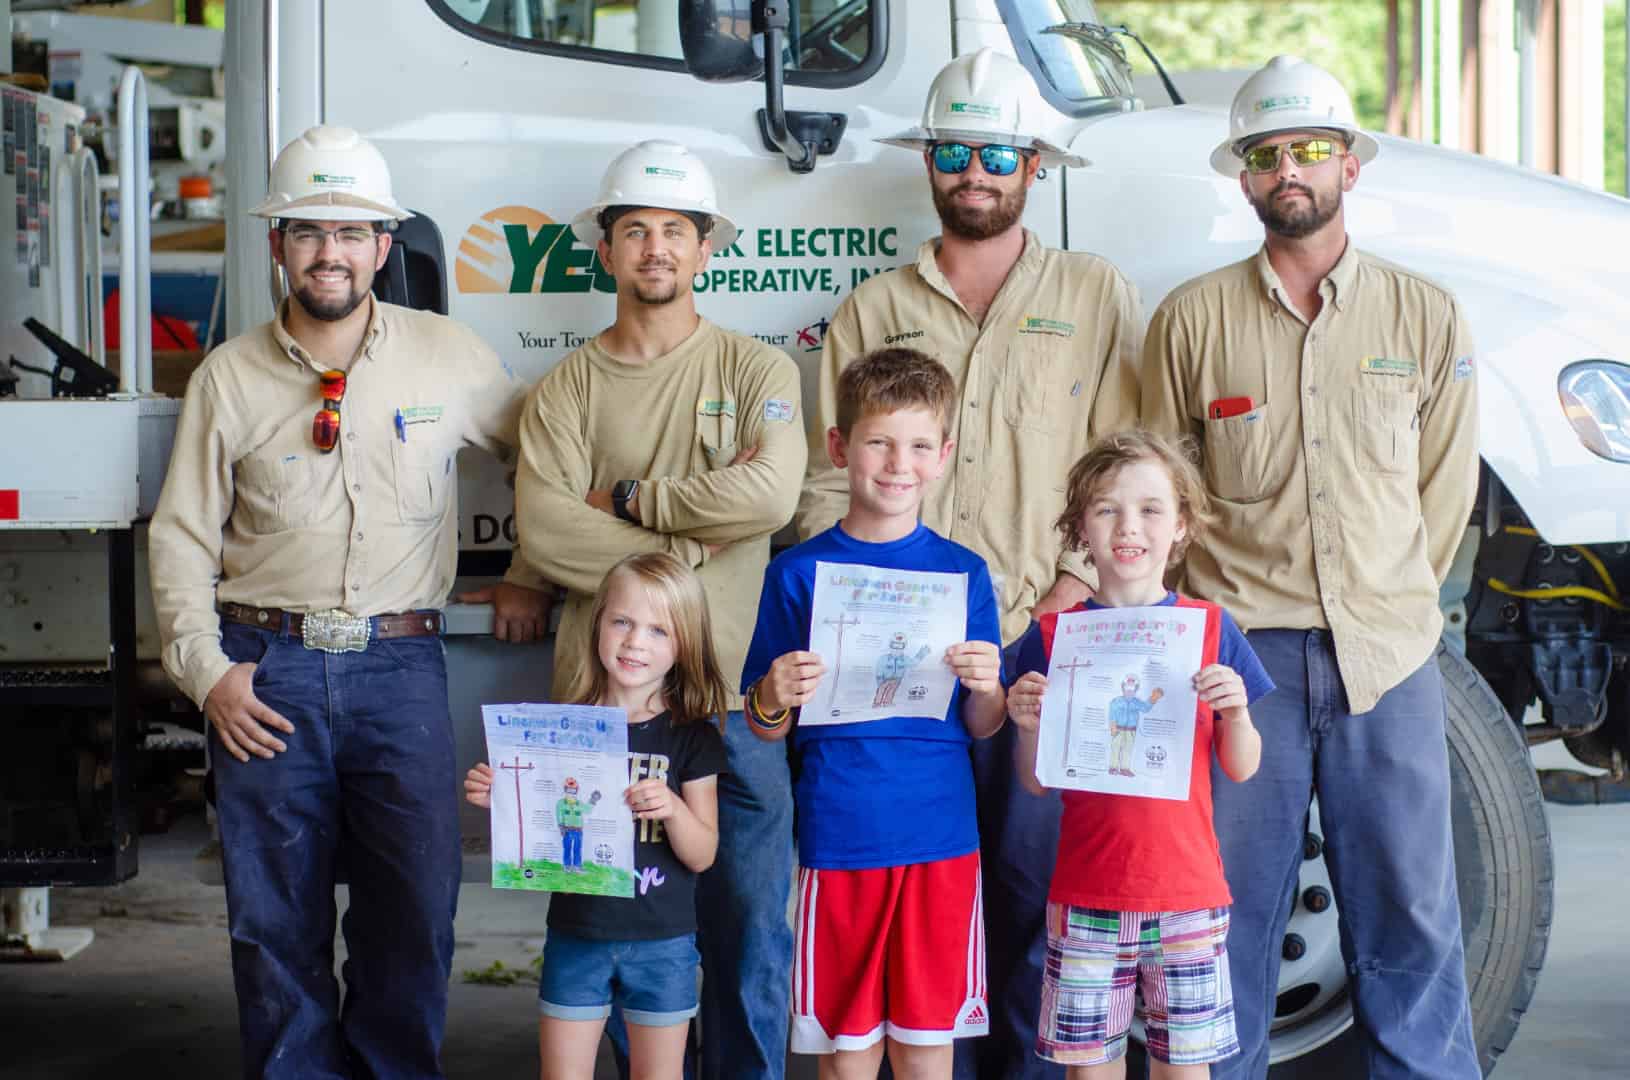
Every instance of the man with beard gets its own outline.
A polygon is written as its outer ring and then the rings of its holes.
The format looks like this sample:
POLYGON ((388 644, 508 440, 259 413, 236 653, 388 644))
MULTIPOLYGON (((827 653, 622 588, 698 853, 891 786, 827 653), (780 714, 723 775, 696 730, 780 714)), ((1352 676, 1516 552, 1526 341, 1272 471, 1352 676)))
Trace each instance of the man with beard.
POLYGON ((1259 1078, 1266 1075, 1282 942, 1301 863, 1310 792, 1317 794, 1324 850, 1337 903, 1354 1014, 1369 1077, 1473 1080, 1481 1075, 1470 1022, 1450 826, 1444 705, 1436 658, 1440 629, 1439 592, 1465 528, 1478 484, 1477 415, 1472 344, 1455 298, 1432 282, 1354 249, 1345 229, 1343 199, 1379 146, 1357 127, 1347 93, 1331 75, 1294 57, 1280 56, 1245 83, 1232 106, 1229 135, 1211 156, 1215 169, 1237 180, 1267 230, 1258 254, 1179 287, 1161 304, 1149 329, 1141 381, 1144 426, 1195 436, 1219 522, 1187 554, 1188 590, 1233 611, 1278 689, 1252 709, 1263 736, 1262 769, 1245 785, 1213 777, 1215 821, 1233 906, 1228 946, 1241 1053, 1212 1069, 1218 1078, 1259 1078))
MULTIPOLYGON (((165 670, 205 714, 215 734, 212 750, 244 1075, 256 1077, 438 1077, 461 867, 452 736, 439 614, 456 574, 455 452, 465 444, 498 452, 513 445, 525 387, 474 332, 445 318, 377 302, 369 290, 392 245, 381 225, 411 216, 395 202, 384 157, 351 129, 318 125, 285 147, 272 167, 269 197, 251 213, 274 220, 268 241, 291 292, 273 321, 225 343, 206 358, 189 382, 166 481, 150 531, 150 567, 165 670), (344 1008, 333 973, 334 888, 338 863, 349 873, 344 1008)), ((528 641, 542 635, 542 592, 507 584, 497 590, 497 637, 528 641)))
MULTIPOLYGON (((556 639, 554 691, 558 698, 587 657, 593 597, 607 570, 630 553, 668 552, 695 568, 708 593, 715 645, 727 684, 739 685, 769 551, 769 539, 793 514, 807 453, 799 424, 799 375, 783 351, 702 320, 696 312, 693 283, 715 249, 729 248, 738 230, 719 210, 713 180, 701 160, 677 143, 654 140, 637 144, 610 163, 597 201, 573 220, 578 240, 593 247, 617 283, 615 323, 566 357, 540 381, 523 409, 516 509, 521 554, 529 570, 568 591, 556 639)), ((719 848, 715 864, 697 883, 698 942, 704 975, 701 1009, 704 1077, 781 1077, 786 1053, 793 938, 786 914, 792 873, 791 792, 784 748, 753 737, 742 717, 739 694, 723 731, 730 767, 719 779, 719 848)))
MULTIPOLYGON (((846 513, 848 485, 824 452, 827 429, 835 425, 837 376, 847 364, 875 349, 901 343, 936 357, 956 378, 959 394, 950 435, 956 443, 947 471, 923 503, 923 524, 985 557, 998 588, 1003 642, 1017 641, 1035 616, 1075 606, 1090 594, 1091 566, 1083 552, 1066 551, 1053 524, 1065 506, 1063 482, 1070 468, 1098 437, 1136 422, 1141 319, 1135 289, 1112 265, 1094 255, 1049 250, 1019 222, 1039 169, 1088 164, 1038 135, 1048 111, 1019 62, 987 48, 952 61, 937 76, 928 93, 922 124, 883 142, 921 152, 943 233, 920 246, 915 263, 865 281, 834 312, 825 338, 817 411, 809 426, 810 470, 799 509, 798 530, 804 539, 827 529, 846 513)), ((1021 1075, 1048 1067, 1033 1055, 1045 937, 1045 896, 1057 845, 1059 802, 1025 793, 1013 772, 1011 725, 974 748, 979 794, 992 1017, 991 1037, 958 1046, 958 1073, 967 1076, 977 1054, 983 1075, 1021 1075)))

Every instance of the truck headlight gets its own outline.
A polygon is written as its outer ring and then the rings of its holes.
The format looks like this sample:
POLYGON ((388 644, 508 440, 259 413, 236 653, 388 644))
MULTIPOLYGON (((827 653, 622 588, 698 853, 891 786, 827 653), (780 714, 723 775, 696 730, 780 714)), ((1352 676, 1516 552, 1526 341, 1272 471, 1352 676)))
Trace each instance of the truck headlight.
POLYGON ((1630 366, 1607 360, 1592 359, 1574 363, 1563 369, 1558 379, 1559 396, 1566 416, 1584 446, 1601 457, 1618 462, 1630 463, 1630 366))

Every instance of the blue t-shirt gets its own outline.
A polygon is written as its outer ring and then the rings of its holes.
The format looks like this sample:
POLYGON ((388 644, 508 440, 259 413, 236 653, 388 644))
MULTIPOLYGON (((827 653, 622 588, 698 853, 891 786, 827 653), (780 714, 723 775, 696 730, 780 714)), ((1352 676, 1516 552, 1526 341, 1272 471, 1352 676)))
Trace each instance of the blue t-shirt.
MULTIPOLYGON (((791 736, 802 761, 796 788, 800 865, 821 869, 859 869, 912 864, 966 855, 979 847, 968 734, 961 720, 962 687, 958 684, 945 719, 903 717, 796 729, 791 736)), ((816 562, 842 563, 887 569, 967 575, 968 616, 964 641, 1001 642, 996 597, 986 564, 978 555, 920 525, 909 536, 886 544, 855 540, 836 526, 779 555, 767 567, 754 633, 743 671, 742 691, 764 676, 778 656, 809 648, 816 562)), ((924 663, 944 662, 935 656, 924 663)))

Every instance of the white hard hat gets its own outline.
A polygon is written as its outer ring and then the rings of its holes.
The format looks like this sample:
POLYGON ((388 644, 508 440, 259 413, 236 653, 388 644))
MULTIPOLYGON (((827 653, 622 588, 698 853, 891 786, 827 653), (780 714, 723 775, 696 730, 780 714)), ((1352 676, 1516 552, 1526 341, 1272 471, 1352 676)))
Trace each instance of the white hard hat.
POLYGON ((728 248, 738 235, 738 227, 720 212, 713 177, 702 161, 685 147, 669 140, 644 140, 617 156, 606 169, 596 201, 573 218, 572 229, 579 241, 593 247, 603 238, 600 217, 605 208, 621 205, 652 208, 684 213, 700 213, 712 217, 712 227, 704 233, 716 252, 728 248))
POLYGON ((1090 161, 1040 137, 1036 131, 1047 108, 1026 69, 1014 59, 989 47, 951 61, 940 71, 930 87, 920 125, 877 142, 923 151, 935 142, 956 141, 1017 146, 1038 151, 1043 166, 1087 166, 1090 161))
POLYGON ((1379 148, 1376 140, 1359 129, 1349 94, 1336 78, 1321 68, 1292 55, 1277 55, 1243 84, 1233 100, 1229 121, 1229 136, 1211 153, 1212 168, 1228 177, 1237 177, 1244 168, 1239 152, 1243 143, 1277 132, 1301 130, 1331 130, 1343 133, 1349 141, 1349 149, 1362 165, 1375 158, 1379 148))
POLYGON ((414 216, 394 201, 388 167, 381 152, 352 128, 317 124, 284 147, 272 165, 267 199, 248 213, 265 218, 296 217, 313 220, 352 221, 402 220, 414 216))

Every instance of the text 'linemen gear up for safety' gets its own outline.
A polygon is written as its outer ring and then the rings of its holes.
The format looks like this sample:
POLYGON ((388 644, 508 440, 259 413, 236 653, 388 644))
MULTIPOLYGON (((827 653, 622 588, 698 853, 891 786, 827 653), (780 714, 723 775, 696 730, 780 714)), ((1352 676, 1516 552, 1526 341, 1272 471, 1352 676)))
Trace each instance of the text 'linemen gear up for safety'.
POLYGON ((703 162, 681 144, 666 140, 646 140, 633 146, 614 159, 605 172, 596 201, 572 219, 572 230, 581 243, 593 247, 603 238, 601 215, 610 206, 647 207, 685 213, 699 213, 711 217, 711 229, 703 229, 703 239, 711 241, 713 251, 727 250, 739 233, 735 223, 720 213, 714 180, 703 162))
POLYGON ((306 220, 358 221, 399 221, 414 216, 394 200, 388 167, 381 152, 352 128, 318 124, 285 146, 272 165, 266 199, 248 213, 265 218, 298 218, 306 220))
POLYGON ((969 141, 974 143, 1012 145, 1039 153, 1042 167, 1069 166, 1083 167, 1091 163, 1040 136, 1038 121, 1048 113, 1029 74, 1016 60, 987 47, 946 64, 931 85, 920 126, 877 141, 920 151, 939 141, 969 141))
POLYGON ((1294 56, 1280 54, 1243 83, 1235 97, 1230 112, 1228 137, 1214 149, 1209 161, 1216 171, 1234 179, 1244 168, 1240 155, 1251 142, 1277 132, 1327 130, 1342 133, 1359 164, 1366 164, 1378 154, 1378 142, 1359 128, 1350 96, 1336 78, 1319 67, 1294 56))

